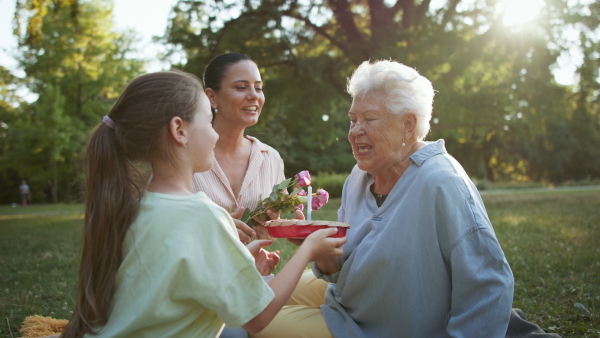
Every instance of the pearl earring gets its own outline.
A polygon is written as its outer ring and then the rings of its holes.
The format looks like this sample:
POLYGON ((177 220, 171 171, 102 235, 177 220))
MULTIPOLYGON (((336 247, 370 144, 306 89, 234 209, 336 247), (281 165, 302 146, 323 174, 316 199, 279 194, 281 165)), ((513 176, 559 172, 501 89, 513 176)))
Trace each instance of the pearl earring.
POLYGON ((402 141, 402 147, 405 147, 406 145, 404 141, 402 141))
POLYGON ((218 107, 215 107, 214 109, 214 113, 218 113, 218 107))
POLYGON ((184 144, 183 147, 185 149, 187 149, 187 144, 184 144))

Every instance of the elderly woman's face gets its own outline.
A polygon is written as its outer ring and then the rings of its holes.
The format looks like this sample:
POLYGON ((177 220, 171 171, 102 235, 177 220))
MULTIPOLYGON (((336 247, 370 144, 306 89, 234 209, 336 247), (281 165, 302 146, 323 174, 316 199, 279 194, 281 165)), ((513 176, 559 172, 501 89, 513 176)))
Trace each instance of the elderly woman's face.
POLYGON ((402 146, 402 137, 404 129, 403 118, 389 112, 383 103, 385 98, 384 92, 374 91, 362 97, 358 96, 354 98, 351 108, 348 114, 350 119, 350 126, 348 138, 352 146, 353 153, 359 168, 368 172, 373 175, 383 175, 401 161, 407 151, 402 146))

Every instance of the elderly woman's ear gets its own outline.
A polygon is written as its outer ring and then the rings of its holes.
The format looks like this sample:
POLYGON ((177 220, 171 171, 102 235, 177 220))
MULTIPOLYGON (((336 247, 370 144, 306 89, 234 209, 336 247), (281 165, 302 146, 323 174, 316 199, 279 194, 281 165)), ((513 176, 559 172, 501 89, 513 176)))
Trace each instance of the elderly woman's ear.
POLYGON ((403 136, 405 142, 411 140, 415 134, 416 127, 417 123, 417 119, 416 115, 411 113, 406 113, 402 118, 404 119, 403 126, 404 127, 403 136))

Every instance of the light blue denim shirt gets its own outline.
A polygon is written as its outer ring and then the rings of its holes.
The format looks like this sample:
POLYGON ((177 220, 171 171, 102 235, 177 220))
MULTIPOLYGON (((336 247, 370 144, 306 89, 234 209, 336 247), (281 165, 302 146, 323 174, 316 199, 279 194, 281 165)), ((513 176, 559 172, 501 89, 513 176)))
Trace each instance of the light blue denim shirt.
POLYGON ((342 270, 334 275, 323 275, 313 262, 313 270, 318 277, 333 283, 328 286, 322 311, 329 328, 335 337, 505 337, 512 305, 514 281, 512 273, 498 242, 478 191, 458 162, 446 152, 443 139, 426 145, 411 156, 411 164, 396 184, 382 206, 378 208, 369 188, 374 181, 371 175, 355 167, 345 183, 338 220, 350 224, 342 258, 342 270))

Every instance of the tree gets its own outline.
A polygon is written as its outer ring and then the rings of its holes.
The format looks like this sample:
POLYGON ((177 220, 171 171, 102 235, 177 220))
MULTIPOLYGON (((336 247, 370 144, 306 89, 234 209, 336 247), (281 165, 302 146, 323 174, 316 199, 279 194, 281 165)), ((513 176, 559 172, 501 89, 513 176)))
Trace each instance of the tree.
MULTIPOLYGON (((531 151, 539 141, 548 137, 547 118, 556 127, 568 122, 568 110, 558 109, 566 104, 568 90, 555 82, 550 71, 565 44, 560 38, 561 27, 580 21, 586 5, 574 6, 562 0, 548 1, 539 19, 528 26, 508 26, 504 25, 501 3, 494 0, 482 0, 470 3, 452 0, 434 8, 431 1, 335 0, 288 1, 274 0, 248 1, 178 1, 174 9, 175 16, 165 36, 175 52, 184 51, 186 63, 178 66, 199 75, 212 56, 229 51, 241 51, 249 54, 257 61, 265 78, 267 101, 259 126, 254 129, 268 143, 280 150, 289 169, 349 171, 353 162, 346 141, 347 125, 345 121, 349 103, 344 81, 361 61, 392 58, 415 68, 432 81, 437 90, 431 139, 444 137, 451 153, 461 160, 472 174, 492 180, 521 178, 556 179, 555 175, 531 170, 530 161, 540 159, 557 147, 566 154, 572 143, 564 142, 541 149, 538 157, 531 151), (322 118, 325 114, 330 118, 326 123, 322 118)), ((558 165, 566 171, 566 162, 558 158, 540 165, 558 165)), ((593 22, 593 14, 585 17, 593 22)))
POLYGON ((20 53, 18 57, 20 65, 25 72, 29 90, 38 96, 38 100, 21 109, 10 131, 10 145, 1 161, 17 164, 19 175, 38 183, 53 179, 55 187, 65 189, 62 196, 68 200, 76 198, 80 159, 84 141, 89 130, 100 121, 102 116, 108 113, 114 100, 129 81, 142 71, 143 62, 128 58, 133 41, 131 36, 118 34, 112 31, 112 6, 100 0, 81 0, 76 2, 62 1, 30 1, 18 4, 17 22, 24 18, 29 19, 26 32, 19 36, 20 53))
POLYGON ((20 84, 19 78, 13 75, 9 70, 0 65, 0 182, 6 182, 0 190, 0 200, 10 203, 16 203, 18 200, 18 189, 20 178, 14 166, 9 165, 1 160, 11 147, 10 128, 16 119, 18 109, 22 102, 22 98, 17 93, 17 89, 20 84))
MULTIPOLYGON (((573 159, 569 164, 569 170, 575 179, 582 179, 600 176, 600 83, 597 81, 600 76, 598 69, 600 50, 598 45, 582 34, 581 39, 581 45, 584 46, 583 55, 584 56, 582 65, 579 70, 580 77, 579 86, 579 92, 574 96, 575 106, 570 127, 573 135, 576 136, 573 141, 576 145, 573 159)), ((595 26, 598 27, 598 19, 595 26)), ((596 4, 597 10, 600 6, 596 4)))

